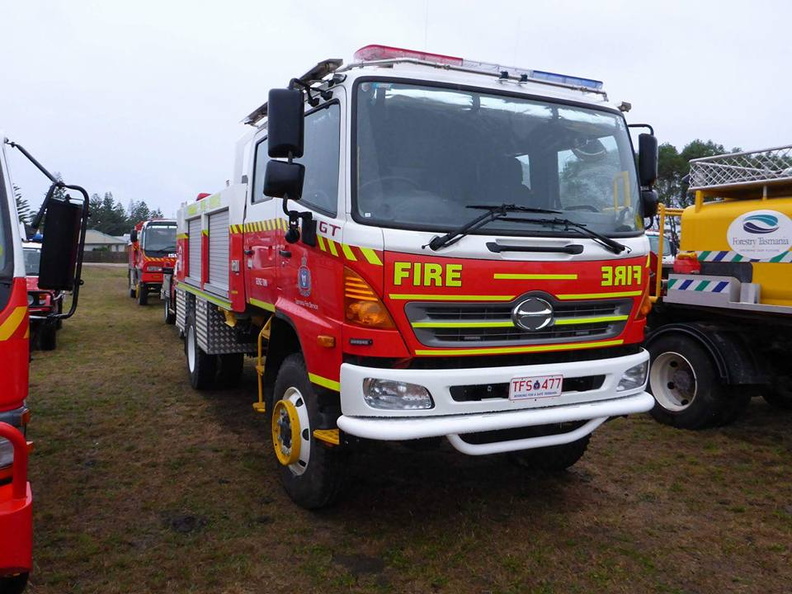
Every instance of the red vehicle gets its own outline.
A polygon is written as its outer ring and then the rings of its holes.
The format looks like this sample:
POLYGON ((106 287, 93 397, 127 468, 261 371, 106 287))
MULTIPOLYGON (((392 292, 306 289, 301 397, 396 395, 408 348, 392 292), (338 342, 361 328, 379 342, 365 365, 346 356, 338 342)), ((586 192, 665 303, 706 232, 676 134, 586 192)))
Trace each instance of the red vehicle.
POLYGON ((178 254, 175 317, 184 335, 189 380, 196 389, 236 382, 246 354, 256 355, 260 397, 254 408, 271 416, 272 441, 283 485, 293 501, 309 509, 328 505, 340 493, 348 453, 369 440, 437 443, 443 438, 465 455, 510 454, 518 464, 552 470, 568 468, 585 453, 591 433, 609 418, 650 410, 653 398, 645 392, 649 356, 641 346, 650 305, 647 284, 649 245, 642 222, 657 206, 652 184, 656 176, 657 142, 652 134, 641 134, 638 170, 624 114, 627 107, 610 104, 599 81, 370 45, 347 68, 338 60, 325 60, 284 89, 271 90, 268 102, 246 118, 256 129, 239 152, 234 182, 218 193, 184 205, 178 215, 178 254))
POLYGON ((41 243, 23 243, 23 252, 27 277, 28 305, 30 317, 30 331, 32 344, 43 350, 54 350, 56 346, 57 330, 62 326, 62 320, 57 318, 50 318, 50 315, 62 313, 64 292, 41 289, 38 285, 39 270, 41 258, 41 243))
POLYGON ((26 404, 29 382, 29 291, 15 202, 7 167, 5 145, 17 148, 53 182, 34 225, 47 213, 47 219, 38 284, 41 289, 57 293, 64 290, 74 290, 74 299, 68 313, 48 313, 53 321, 71 316, 75 312, 87 215, 88 195, 81 187, 64 185, 50 174, 20 146, 3 139, 0 145, 0 361, 2 365, 2 380, 0 384, 0 593, 15 594, 24 591, 32 565, 32 490, 27 478, 29 446, 24 435, 31 416, 26 404), (64 189, 79 191, 81 195, 77 200, 65 194, 64 189))
POLYGON ((128 251, 129 259, 129 289, 131 298, 136 298, 139 305, 147 305, 149 293, 159 293, 162 286, 164 268, 173 268, 176 257, 176 222, 172 220, 157 219, 139 222, 131 232, 128 251))

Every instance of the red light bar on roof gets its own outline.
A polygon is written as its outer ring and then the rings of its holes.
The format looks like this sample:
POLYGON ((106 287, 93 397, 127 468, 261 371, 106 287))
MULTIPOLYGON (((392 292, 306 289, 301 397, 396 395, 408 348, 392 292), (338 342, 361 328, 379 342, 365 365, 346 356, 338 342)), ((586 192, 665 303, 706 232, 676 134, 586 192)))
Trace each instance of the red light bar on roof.
POLYGON ((498 65, 493 63, 479 62, 457 57, 373 44, 366 46, 358 50, 353 56, 355 60, 364 62, 369 61, 404 59, 410 59, 438 64, 445 64, 500 76, 502 72, 507 72, 509 76, 523 80, 534 79, 562 85, 589 89, 601 93, 603 85, 601 81, 579 77, 529 69, 498 65))
POLYGON ((368 45, 356 51, 353 57, 355 60, 366 61, 389 60, 399 58, 407 58, 424 61, 462 66, 464 61, 462 58, 387 46, 379 45, 368 45))

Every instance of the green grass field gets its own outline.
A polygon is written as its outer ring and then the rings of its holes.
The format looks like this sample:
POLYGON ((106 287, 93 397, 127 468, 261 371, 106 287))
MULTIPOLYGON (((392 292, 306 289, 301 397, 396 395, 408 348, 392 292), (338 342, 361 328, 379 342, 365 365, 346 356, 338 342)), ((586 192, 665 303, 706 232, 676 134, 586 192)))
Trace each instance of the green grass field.
POLYGON ((792 591, 792 413, 773 410, 757 399, 744 417, 731 427, 694 433, 658 426, 647 414, 614 421, 595 431, 588 453, 573 469, 558 475, 531 475, 501 457, 467 458, 445 446, 427 453, 376 442, 353 459, 349 493, 336 507, 317 513, 296 508, 281 490, 265 418, 251 410, 257 388, 251 361, 239 390, 198 393, 189 388, 182 346, 174 327, 163 324, 160 300, 141 308, 128 295, 124 268, 88 265, 77 315, 64 323, 55 352, 33 352, 29 405, 34 414, 28 437, 36 442, 30 468, 35 500, 35 566, 29 590, 33 594, 187 592, 242 594, 284 592, 498 593, 659 592, 665 593, 786 592, 792 591))

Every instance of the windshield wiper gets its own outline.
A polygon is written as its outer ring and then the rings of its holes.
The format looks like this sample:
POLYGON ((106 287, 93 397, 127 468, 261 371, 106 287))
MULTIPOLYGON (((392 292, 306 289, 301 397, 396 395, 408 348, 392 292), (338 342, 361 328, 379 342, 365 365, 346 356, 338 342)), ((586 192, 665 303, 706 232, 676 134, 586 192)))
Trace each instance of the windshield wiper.
MULTIPOLYGON (((436 236, 427 244, 421 247, 424 248, 428 247, 435 251, 447 246, 452 245, 473 231, 485 225, 494 220, 503 219, 511 212, 526 212, 542 214, 560 214, 561 211, 546 209, 529 207, 512 204, 490 205, 479 204, 481 205, 469 205, 465 208, 487 210, 487 212, 477 217, 458 228, 441 236, 436 236)), ((512 220, 521 220, 519 219, 509 219, 512 220)))
POLYGON ((548 226, 559 226, 563 225, 565 232, 573 229, 590 238, 614 253, 619 254, 625 250, 630 250, 627 246, 604 235, 590 229, 584 224, 574 222, 568 219, 557 218, 551 219, 539 219, 512 217, 503 220, 512 221, 528 222, 548 226))

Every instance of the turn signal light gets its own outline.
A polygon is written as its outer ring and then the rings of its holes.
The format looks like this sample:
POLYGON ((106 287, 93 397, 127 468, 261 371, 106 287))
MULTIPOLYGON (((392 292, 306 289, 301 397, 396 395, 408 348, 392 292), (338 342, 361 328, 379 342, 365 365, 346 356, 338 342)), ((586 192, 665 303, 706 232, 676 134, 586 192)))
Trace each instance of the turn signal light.
POLYGON ((396 328, 384 304, 365 280, 352 270, 345 267, 344 276, 345 319, 348 323, 370 328, 383 329, 391 329, 396 328))

